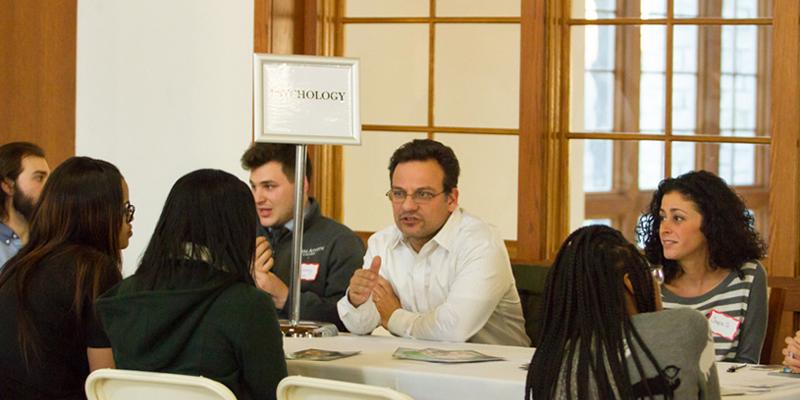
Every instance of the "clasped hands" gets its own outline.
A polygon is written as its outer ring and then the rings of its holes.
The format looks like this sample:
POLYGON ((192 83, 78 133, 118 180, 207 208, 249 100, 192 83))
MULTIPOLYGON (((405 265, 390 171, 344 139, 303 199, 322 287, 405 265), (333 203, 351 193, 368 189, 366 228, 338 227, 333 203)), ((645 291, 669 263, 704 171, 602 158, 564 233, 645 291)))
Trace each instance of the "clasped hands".
POLYGON ((377 256, 373 258, 370 268, 356 270, 350 282, 348 297, 349 302, 354 306, 357 307, 366 302, 371 295, 374 303, 380 315, 381 321, 381 325, 388 330, 388 322, 393 312, 401 307, 400 302, 393 289, 389 281, 379 275, 381 264, 381 258, 377 256))
POLYGON ((784 357, 783 365, 791 369, 791 372, 796 373, 800 373, 800 331, 797 331, 794 337, 789 337, 785 338, 785 343, 788 345, 781 351, 785 358, 784 357))
POLYGON ((259 235, 256 239, 256 246, 255 257, 252 269, 255 282, 257 287, 270 294, 277 309, 282 310, 288 298, 288 288, 284 282, 274 274, 271 270, 274 265, 274 261, 271 248, 266 238, 259 235))

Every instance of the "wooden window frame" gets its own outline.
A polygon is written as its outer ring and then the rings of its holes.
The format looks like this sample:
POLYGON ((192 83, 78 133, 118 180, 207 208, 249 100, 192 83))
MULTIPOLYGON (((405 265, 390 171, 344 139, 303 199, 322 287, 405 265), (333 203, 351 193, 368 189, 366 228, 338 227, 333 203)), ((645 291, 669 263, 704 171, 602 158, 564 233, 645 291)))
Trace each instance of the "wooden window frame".
MULTIPOLYGON (((546 262, 551 260, 569 229, 568 141, 572 139, 591 139, 596 137, 584 132, 569 132, 568 96, 570 84, 568 75, 570 24, 569 2, 531 0, 521 2, 520 30, 521 36, 518 207, 518 231, 515 260, 521 262, 546 262)), ((770 72, 772 84, 758 95, 772 100, 757 103, 770 106, 759 112, 759 120, 762 125, 769 119, 772 129, 770 138, 756 138, 755 144, 770 144, 769 157, 763 156, 764 168, 760 176, 769 176, 768 201, 760 193, 758 204, 767 203, 771 214, 769 225, 769 253, 765 263, 770 275, 795 277, 798 273, 800 256, 800 115, 800 45, 800 3, 795 0, 773 0, 772 31, 772 47, 782 49, 772 60, 770 72)), ((256 51, 275 50, 271 43, 298 43, 294 38, 278 38, 270 14, 275 2, 304 3, 303 16, 295 19, 304 23, 302 49, 292 48, 292 53, 331 54, 331 35, 341 43, 342 30, 338 20, 342 14, 342 3, 334 0, 254 0, 256 5, 255 46, 256 51)), ((327 182, 330 188, 322 203, 324 212, 330 215, 341 215, 341 210, 328 205, 341 198, 341 156, 315 158, 318 152, 314 148, 313 155, 318 179, 327 182)), ((665 143, 688 140, 700 143, 718 141, 713 137, 672 135, 665 143)), ((645 140, 650 135, 620 134, 600 137, 606 139, 645 140)), ((754 142, 734 137, 725 141, 732 143, 754 142)), ((741 187, 737 190, 747 197, 751 188, 741 187)), ((762 64, 773 53, 760 56, 762 64)), ((422 132, 429 127, 410 127, 422 132)), ((666 146, 665 155, 671 151, 671 146, 666 146)), ((754 20, 739 20, 750 24, 754 20)), ((666 94, 671 97, 671 85, 666 94)), ((365 126, 371 130, 381 127, 365 126)), ((342 150, 334 148, 332 154, 342 150)), ((671 70, 671 59, 667 66, 671 70)))

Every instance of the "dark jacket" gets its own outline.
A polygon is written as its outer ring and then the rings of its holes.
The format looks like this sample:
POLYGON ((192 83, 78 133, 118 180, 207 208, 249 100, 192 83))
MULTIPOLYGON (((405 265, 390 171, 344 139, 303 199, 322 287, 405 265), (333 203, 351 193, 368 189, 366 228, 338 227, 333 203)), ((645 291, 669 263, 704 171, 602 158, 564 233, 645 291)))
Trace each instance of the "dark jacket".
POLYGON ((235 281, 229 274, 216 270, 199 261, 184 261, 186 265, 180 266, 198 273, 181 274, 181 278, 159 283, 154 290, 142 290, 135 275, 123 281, 103 295, 97 302, 97 309, 111 343, 117 368, 204 376, 222 383, 232 390, 238 399, 275 399, 278 382, 287 375, 281 335, 271 297, 253 286, 235 281))
MULTIPOLYGON (((345 330, 344 326, 339 317, 336 304, 344 295, 354 271, 362 266, 365 250, 363 242, 352 230, 333 220, 322 216, 317 202, 311 197, 304 220, 304 230, 302 250, 302 260, 306 275, 302 281, 300 313, 301 319, 306 320, 335 323, 341 332, 345 330)), ((292 232, 280 227, 273 228, 272 232, 262 226, 258 234, 267 237, 273 250, 274 265, 272 270, 290 289, 290 295, 283 310, 278 311, 280 317, 287 319, 292 306, 291 287, 291 278, 292 232)))

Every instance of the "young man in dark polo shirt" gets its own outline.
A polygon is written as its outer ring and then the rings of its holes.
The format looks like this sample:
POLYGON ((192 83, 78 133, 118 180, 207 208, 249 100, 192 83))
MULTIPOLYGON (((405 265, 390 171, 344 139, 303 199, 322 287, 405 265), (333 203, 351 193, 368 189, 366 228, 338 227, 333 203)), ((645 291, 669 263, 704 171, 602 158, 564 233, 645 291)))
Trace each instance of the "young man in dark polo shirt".
MULTIPOLYGON (((250 182, 260 221, 259 235, 266 237, 272 252, 272 263, 266 263, 268 271, 257 279, 259 287, 271 294, 280 317, 287 318, 291 301, 290 292, 292 240, 294 228, 295 156, 295 146, 283 144, 255 143, 244 154, 241 160, 243 168, 250 172, 250 182)), ((334 323, 340 330, 344 330, 344 326, 339 318, 336 303, 344 296, 354 271, 362 266, 365 249, 362 240, 345 226, 321 215, 319 206, 315 199, 308 197, 308 186, 312 171, 310 161, 306 166, 306 175, 303 183, 304 219, 301 271, 301 296, 300 319, 334 323)))

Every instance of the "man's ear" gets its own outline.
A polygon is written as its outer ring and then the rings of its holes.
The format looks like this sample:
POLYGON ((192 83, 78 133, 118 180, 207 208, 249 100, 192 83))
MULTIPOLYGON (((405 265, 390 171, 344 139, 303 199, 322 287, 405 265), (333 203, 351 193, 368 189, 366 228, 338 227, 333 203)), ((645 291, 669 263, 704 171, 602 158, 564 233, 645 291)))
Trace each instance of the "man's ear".
POLYGON ((449 212, 453 212, 458 206, 458 198, 459 192, 457 187, 453 187, 448 195, 448 200, 447 198, 448 204, 448 210, 449 212))
POLYGON ((2 187, 3 192, 8 196, 13 196, 14 192, 14 186, 15 188, 14 182, 7 178, 4 178, 0 183, 0 187, 2 187))
POLYGON ((303 193, 307 198, 310 186, 310 185, 309 181, 307 177, 304 177, 303 188, 303 193))

